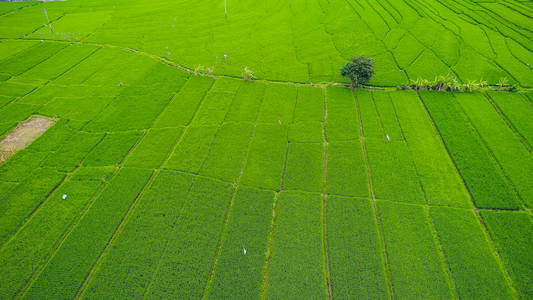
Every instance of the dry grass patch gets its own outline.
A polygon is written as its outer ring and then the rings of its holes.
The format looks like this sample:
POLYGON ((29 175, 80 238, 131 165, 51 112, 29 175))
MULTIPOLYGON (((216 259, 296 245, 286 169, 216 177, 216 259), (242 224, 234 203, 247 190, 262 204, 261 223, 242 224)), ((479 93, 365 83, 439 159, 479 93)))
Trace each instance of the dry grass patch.
POLYGON ((4 138, 0 142, 0 164, 6 161, 17 152, 25 148, 39 137, 56 122, 57 119, 40 116, 33 116, 21 123, 4 138))

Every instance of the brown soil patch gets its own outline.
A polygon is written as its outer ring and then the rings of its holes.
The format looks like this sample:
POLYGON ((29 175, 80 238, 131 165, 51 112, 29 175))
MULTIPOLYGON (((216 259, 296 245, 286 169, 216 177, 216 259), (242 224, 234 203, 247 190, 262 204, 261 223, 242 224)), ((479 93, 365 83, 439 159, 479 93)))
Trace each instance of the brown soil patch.
POLYGON ((20 124, 8 134, 5 138, 0 141, 0 164, 6 161, 17 152, 25 148, 39 137, 56 122, 56 119, 39 116, 32 116, 27 120, 20 124))

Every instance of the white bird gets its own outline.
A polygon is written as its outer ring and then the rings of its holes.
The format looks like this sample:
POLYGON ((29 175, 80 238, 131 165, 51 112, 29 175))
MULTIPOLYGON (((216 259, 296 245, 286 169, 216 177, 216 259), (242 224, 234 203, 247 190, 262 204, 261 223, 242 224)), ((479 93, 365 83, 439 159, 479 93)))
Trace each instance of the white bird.
POLYGON ((279 125, 283 125, 282 124, 281 120, 278 120, 279 125))
POLYGON ((63 201, 64 200, 67 198, 67 194, 63 194, 62 197, 63 201))
POLYGON ((243 246, 243 252, 245 256, 247 252, 247 251, 243 246))
POLYGON ((386 137, 389 142, 390 140, 390 138, 388 134, 387 133, 386 137))
POLYGON ((226 59, 227 58, 227 54, 224 54, 224 59, 226 59))

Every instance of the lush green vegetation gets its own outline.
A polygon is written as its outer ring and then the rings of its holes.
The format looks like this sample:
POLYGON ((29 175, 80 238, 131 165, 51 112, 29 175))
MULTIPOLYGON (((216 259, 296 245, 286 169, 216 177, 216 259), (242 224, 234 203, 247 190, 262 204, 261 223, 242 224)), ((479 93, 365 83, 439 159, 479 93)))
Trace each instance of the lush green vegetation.
POLYGON ((54 2, 0 2, 0 143, 16 127, 35 114, 54 118, 57 122, 32 143, 0 165, 0 299, 194 298, 271 299, 441 299, 528 299, 532 297, 533 193, 533 7, 528 1, 442 1, 434 0, 226 1, 228 14, 224 17, 224 1, 71 0, 54 2), (339 69, 357 56, 372 57, 374 74, 356 80, 365 85, 353 91, 339 69))

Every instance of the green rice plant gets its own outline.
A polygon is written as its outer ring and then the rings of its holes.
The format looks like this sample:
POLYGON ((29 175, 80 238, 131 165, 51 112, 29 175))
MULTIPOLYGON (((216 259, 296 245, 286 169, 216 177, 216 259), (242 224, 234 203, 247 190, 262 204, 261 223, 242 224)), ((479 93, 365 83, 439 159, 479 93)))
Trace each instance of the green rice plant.
POLYGON ((13 182, 19 182, 30 176, 33 171, 39 167, 42 161, 46 158, 49 153, 47 152, 42 152, 34 151, 30 149, 25 149, 18 152, 12 156, 5 162, 0 165, 0 180, 4 181, 13 182))
POLYGON ((173 298, 200 297, 203 292, 217 252, 217 244, 219 240, 224 222, 224 217, 232 195, 232 185, 204 178, 199 176, 195 181, 186 200, 167 243, 165 250, 158 263, 159 267, 152 277, 146 291, 145 298, 173 298))
POLYGON ((109 295, 128 298, 135 297, 142 297, 145 290, 155 272, 160 258, 164 254, 167 240, 174 227, 176 221, 180 215, 180 211, 186 201, 188 192, 193 180, 193 176, 167 171, 162 171, 157 176, 150 187, 144 193, 130 219, 108 252, 87 288, 84 297, 91 298, 105 297, 109 295))
MULTIPOLYGON (((462 42, 459 36, 448 30, 443 30, 439 32, 439 35, 435 42, 431 48, 434 51, 438 58, 442 60, 446 65, 450 66, 454 66, 459 58, 461 45, 462 42)), ((441 12, 446 10, 439 9, 441 12)))
POLYGON ((382 124, 377 111, 371 92, 360 88, 357 92, 357 102, 362 125, 363 134, 365 138, 382 139, 386 138, 383 132, 382 124))
POLYGON ((4 297, 13 298, 26 283, 39 266, 43 266, 46 262, 46 258, 58 240, 77 218, 84 207, 86 207, 95 193, 99 190, 103 183, 100 177, 104 174, 109 174, 109 170, 91 170, 92 174, 80 175, 86 173, 83 169, 76 172, 71 179, 54 192, 50 197, 28 221, 25 226, 19 229, 17 235, 4 245, 0 251, 0 262, 4 266, 0 271, 0 294, 4 297), (62 199, 63 195, 67 195, 67 199, 62 199))
POLYGON ((424 189, 425 197, 430 204, 451 206, 458 207, 471 207, 471 201, 467 190, 462 181, 437 132, 434 128, 431 120, 427 114, 417 94, 413 92, 397 92, 391 94, 397 115, 402 127, 402 131, 405 138, 419 177, 424 189))
POLYGON ((240 187, 236 193, 228 220, 227 230, 224 235, 224 240, 220 254, 213 272, 212 282, 205 294, 211 298, 259 298, 261 291, 261 286, 263 279, 262 270, 267 258, 267 244, 272 216, 273 201, 275 196, 273 192, 240 187))
POLYGON ((252 125, 244 123, 227 123, 220 127, 212 144, 208 156, 199 172, 202 175, 216 178, 230 182, 234 182, 240 174, 242 164, 246 154, 252 131, 252 125))
POLYGON ((89 154, 82 163, 86 166, 105 166, 118 165, 141 137, 141 132, 134 132, 120 132, 107 134, 104 138, 89 154))
POLYGON ((261 83, 253 82, 243 82, 234 99, 226 117, 226 121, 231 122, 248 122, 253 123, 257 119, 257 115, 262 104, 266 85, 261 83))
POLYGON ((147 168, 152 169, 158 168, 169 155, 173 148, 173 147, 183 132, 183 128, 162 128, 160 129, 152 129, 144 136, 139 144, 135 148, 128 157, 125 163, 125 166, 130 167, 147 168))
POLYGON ((451 297, 450 287, 447 283, 443 264, 439 256, 437 246, 431 231, 429 221, 422 206, 401 204, 385 201, 378 201, 377 205, 379 214, 382 222, 385 245, 390 271, 390 275, 395 296, 401 298, 411 298, 415 297, 428 298, 451 297))
POLYGON ((212 127, 192 127, 188 128, 180 142, 174 151, 170 156, 168 161, 163 167, 165 168, 197 173, 199 171, 209 152, 213 140, 218 128, 210 126, 212 127))
POLYGON ((420 186, 419 179, 415 167, 408 149, 406 143, 402 141, 393 141, 367 140, 366 146, 372 182, 376 198, 402 202, 419 203, 425 203, 426 201, 420 186))
POLYGON ((265 291, 268 299, 291 298, 326 298, 326 285, 324 270, 324 249, 322 243, 321 233, 322 229, 321 200, 319 195, 296 192, 283 192, 279 195, 272 253, 269 269, 268 284, 265 291))
POLYGON ((49 155, 43 163, 43 166, 57 169, 57 170, 69 172, 78 166, 81 162, 102 139, 105 134, 97 133, 78 132, 69 139, 65 141, 55 153, 49 155))
MULTIPOLYGON (((72 68, 55 80, 56 83, 64 85, 81 84, 85 83, 98 73, 108 73, 103 71, 106 66, 109 68, 116 67, 114 62, 120 59, 124 55, 123 51, 117 49, 101 48, 90 56, 74 67, 72 68)), ((110 81, 116 86, 121 80, 115 77, 110 81)), ((106 83, 110 84, 109 79, 106 83)))
POLYGON ((269 84, 266 88, 263 102, 259 116, 258 121, 260 123, 288 124, 292 122, 294 117, 294 109, 296 102, 297 91, 294 85, 269 84))
POLYGON ((429 111, 430 115, 436 126, 449 152, 473 199, 476 206, 482 208, 500 208, 515 209, 519 207, 518 200, 506 182, 496 162, 491 156, 483 143, 473 130, 472 126, 453 98, 448 94, 433 92, 425 92, 420 94, 423 101, 429 111))
POLYGON ((34 298, 40 295, 47 295, 54 298, 60 297, 74 297, 85 278, 102 252, 126 213, 146 183, 152 172, 147 170, 122 168, 118 174, 101 193, 88 210, 74 227, 68 236, 61 244, 58 250, 35 280, 23 298, 34 298))
POLYGON ((32 68, 14 79, 15 81, 26 82, 44 83, 45 82, 56 78, 73 67, 81 61, 85 59, 93 53, 99 48, 95 46, 75 45, 71 45, 60 50, 48 59, 32 68))
MULTIPOLYGON (((0 61, 1 61, 22 51, 39 43, 36 41, 21 42, 16 40, 12 40, 10 41, 2 41, 2 43, 0 43, 0 61)), ((0 8, 1 11, 5 5, 2 5, 2 8, 0 8)))
POLYGON ((369 200, 335 196, 327 196, 327 219, 328 262, 330 266, 330 273, 332 284, 332 293, 334 297, 343 299, 365 297, 370 296, 380 298, 386 298, 388 293, 384 267, 381 254, 380 243, 375 217, 369 200))
POLYGON ((106 10, 104 11, 97 11, 69 13, 51 24, 51 30, 47 25, 29 35, 31 37, 41 39, 45 38, 48 39, 62 40, 79 41, 96 30, 108 20, 111 16, 110 11, 106 10))
MULTIPOLYGON (((426 51, 422 52, 420 56, 419 56, 405 69, 410 77, 433 78, 437 74, 448 74, 452 70, 446 65, 431 51, 426 51)), ((425 81, 424 83, 425 89, 429 89, 431 86, 431 82, 425 81)))
POLYGON ((533 158, 528 150, 521 142, 519 137, 512 131, 494 108, 482 94, 461 94, 456 96, 457 102, 461 105, 476 129, 491 151, 499 163, 505 174, 508 176, 523 202, 529 207, 533 207, 533 178, 524 174, 533 173, 533 158))
POLYGON ((320 88, 305 86, 299 86, 297 92, 297 97, 296 106, 294 114, 294 122, 303 121, 324 121, 324 90, 320 88))
POLYGON ((387 92, 375 91, 371 93, 383 131, 381 138, 383 139, 399 141, 404 139, 403 136, 402 129, 397 118, 394 106, 389 93, 387 92))
MULTIPOLYGON (((486 30, 487 34, 491 41, 491 45, 493 50, 497 55, 494 60, 498 64, 504 67, 507 73, 521 85, 526 86, 533 86, 533 81, 531 78, 533 72, 530 67, 525 63, 523 58, 513 55, 509 48, 507 40, 509 39, 503 36, 502 36, 500 32, 493 30, 486 30)), ((518 20, 518 17, 514 18, 518 20)))
POLYGON ((367 172, 361 147, 360 140, 349 141, 331 142, 328 145, 326 192, 329 194, 346 195, 352 196, 365 197, 369 197, 369 189, 368 185, 367 172))
POLYGON ((0 94, 0 108, 5 105, 12 101, 12 97, 10 96, 1 96, 0 94))
POLYGON ((533 145, 533 125, 530 121, 531 116, 533 116, 533 108, 528 100, 522 95, 510 93, 489 92, 488 95, 497 106, 512 125, 527 142, 531 148, 533 145))
POLYGON ((0 114, 2 118, 3 123, 19 123, 27 119, 34 114, 37 108, 35 105, 22 104, 16 102, 12 102, 7 105, 1 108, 0 109, 0 114))
POLYGON ((307 143, 315 142, 319 143, 323 141, 323 126, 322 122, 297 122, 290 125, 288 135, 288 139, 290 142, 307 143))
POLYGON ((195 113, 210 87, 212 86, 214 81, 212 78, 208 77, 193 76, 185 83, 183 87, 169 103, 158 117, 152 127, 156 128, 185 126, 191 121, 195 113))
POLYGON ((54 98, 48 102, 43 107, 39 109, 39 114, 57 117, 57 118, 80 121, 88 121, 94 119, 112 100, 112 98, 108 98, 88 96, 86 97, 58 97, 54 98))
POLYGON ((31 215, 34 210, 47 200, 48 196, 60 182, 64 179, 65 175, 52 169, 41 168, 33 171, 31 175, 27 180, 23 181, 8 193, 4 195, 0 202, 0 245, 4 244, 17 230, 21 226, 25 223, 26 219, 31 215))
POLYGON ((287 141, 287 126, 276 124, 258 124, 255 130, 250 146, 247 160, 240 183, 247 186, 258 187, 274 190, 279 190, 281 186, 283 170, 284 168, 288 144, 287 141))
POLYGON ((213 92, 219 92, 226 93, 235 94, 243 84, 243 81, 239 79, 224 77, 218 77, 215 81, 210 91, 213 92))
POLYGON ((424 46, 419 42, 415 39, 413 35, 408 33, 406 34, 404 33, 399 41, 393 46, 391 44, 391 48, 394 47, 393 52, 399 66, 405 69, 407 67, 424 51, 424 46))
POLYGON ((71 138, 74 132, 70 126, 71 125, 68 120, 60 119, 45 132, 36 140, 25 149, 42 152, 52 152, 57 150, 70 138, 71 138))
POLYGON ((186 79, 182 77, 176 80, 179 84, 164 85, 144 87, 125 87, 119 95, 95 118, 83 129, 89 131, 122 131, 147 129, 152 125, 157 117, 171 100, 175 92, 185 83, 186 79))
POLYGON ((200 105, 197 112, 195 117, 191 123, 195 126, 217 126, 222 124, 234 98, 236 94, 224 92, 209 92, 206 96, 200 105))
POLYGON ((23 83, 7 82, 4 82, 0 83, 0 95, 8 96, 10 100, 16 97, 20 97, 26 95, 32 91, 36 88, 34 85, 23 83))
POLYGON ((288 151, 285 174, 283 180, 283 190, 292 190, 316 192, 321 192, 322 188, 323 156, 323 145, 319 143, 290 143, 288 151))
POLYGON ((333 141, 350 140, 359 138, 359 126, 355 100, 351 90, 345 87, 328 86, 326 93, 328 118, 326 128, 326 136, 329 141, 333 141))
POLYGON ((59 51, 68 45, 56 43, 39 43, 34 46, 27 49, 16 54, 1 62, 0 67, 1 65, 2 72, 15 76, 23 73, 46 60, 55 54, 59 51))
POLYGON ((533 223, 530 215, 525 212, 496 211, 482 210, 481 215, 485 223, 498 251, 502 258, 507 271, 509 274, 520 297, 528 298, 532 294, 533 286, 530 279, 533 274, 533 260, 530 254, 533 250, 533 223))
MULTIPOLYGON (((491 83, 496 83, 498 79, 507 75, 508 74, 489 59, 479 54, 470 46, 466 45, 461 48, 461 54, 457 63, 454 67, 454 71, 459 75, 462 81, 467 82, 470 80, 476 80, 480 78, 484 78, 491 83)), ((481 50, 482 48, 491 49, 491 47, 482 46, 476 50, 481 50)), ((480 37, 485 36, 482 33, 480 37)))
MULTIPOLYGON (((100 67, 98 71, 93 73, 83 81, 84 84, 97 85, 111 85, 119 87, 132 84, 142 85, 145 78, 149 81, 151 77, 154 77, 152 70, 161 64, 148 57, 139 55, 122 49, 116 49, 110 48, 110 50, 116 52, 107 56, 116 57, 118 58, 111 63, 102 65, 100 61, 95 62, 91 60, 92 56, 88 59, 83 61, 84 63, 90 60, 92 62, 96 63, 100 67), (127 68, 128 72, 124 72, 127 68)), ((62 76, 58 79, 64 79, 62 76)), ((103 49, 95 53, 105 50, 103 49)))
POLYGON ((4 195, 5 195, 14 187, 18 185, 18 183, 10 182, 1 182, 0 180, 0 199, 3 199, 4 195))
POLYGON ((492 251, 483 231, 482 226, 479 222, 474 212, 468 210, 440 207, 431 207, 430 210, 433 221, 448 264, 450 269, 453 280, 460 298, 511 298, 512 294, 511 290, 497 262, 497 258, 492 251))

